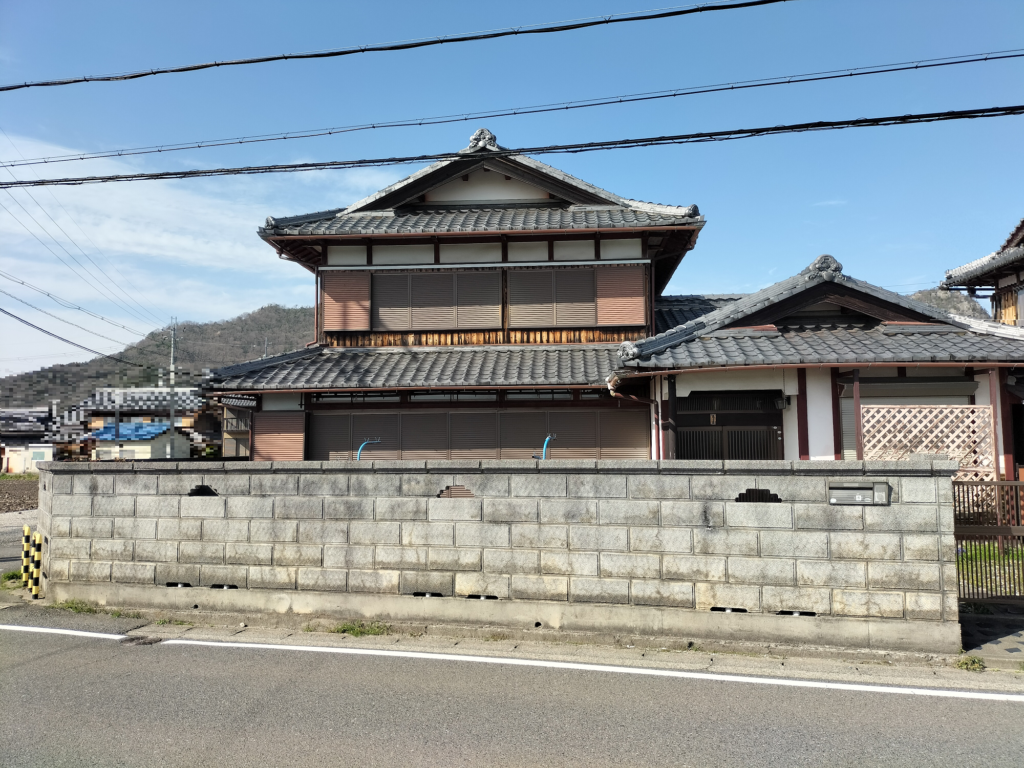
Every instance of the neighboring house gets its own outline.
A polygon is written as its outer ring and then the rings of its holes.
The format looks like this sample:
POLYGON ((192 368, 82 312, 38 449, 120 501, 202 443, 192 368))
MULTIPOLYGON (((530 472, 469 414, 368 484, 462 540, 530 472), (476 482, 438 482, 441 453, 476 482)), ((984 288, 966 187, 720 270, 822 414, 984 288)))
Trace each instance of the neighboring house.
POLYGON ((125 422, 118 425, 105 426, 91 433, 86 437, 96 442, 90 457, 94 460, 134 460, 191 458, 190 440, 176 430, 172 431, 168 422, 160 423, 125 422))
POLYGON ((942 287, 965 290, 972 296, 976 296, 979 290, 990 291, 993 320, 1007 325, 1024 326, 1024 256, 1024 219, 1022 219, 997 252, 947 272, 942 287))

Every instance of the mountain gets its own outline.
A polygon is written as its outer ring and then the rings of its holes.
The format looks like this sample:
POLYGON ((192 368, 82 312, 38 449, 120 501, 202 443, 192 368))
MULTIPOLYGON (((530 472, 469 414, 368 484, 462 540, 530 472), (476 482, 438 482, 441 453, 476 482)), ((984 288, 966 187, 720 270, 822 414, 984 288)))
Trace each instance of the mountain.
POLYGON ((965 294, 958 291, 943 290, 939 288, 918 291, 909 297, 947 312, 985 320, 992 319, 989 314, 978 301, 965 294))
MULTIPOLYGON (((204 370, 252 360, 263 356, 265 342, 267 354, 272 355, 300 349, 313 339, 313 307, 288 308, 278 305, 270 305, 228 320, 205 323, 186 322, 178 325, 176 336, 176 385, 199 382, 204 370)), ((53 399, 60 399, 60 407, 65 408, 82 400, 98 388, 108 386, 155 386, 163 368, 165 380, 170 360, 170 328, 153 332, 115 355, 140 367, 101 357, 82 363, 55 365, 36 371, 0 378, 0 407, 25 407, 48 406, 53 399)))

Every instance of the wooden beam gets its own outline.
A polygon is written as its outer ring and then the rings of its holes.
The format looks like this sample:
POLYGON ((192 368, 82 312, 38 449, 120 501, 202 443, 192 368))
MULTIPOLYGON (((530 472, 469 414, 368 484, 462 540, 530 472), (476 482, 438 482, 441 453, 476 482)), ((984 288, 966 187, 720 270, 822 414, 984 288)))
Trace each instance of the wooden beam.
POLYGON ((860 374, 859 369, 853 371, 853 385, 854 415, 855 432, 856 454, 857 460, 863 460, 864 456, 863 435, 863 429, 861 409, 860 378, 860 374))
POLYGON ((798 391, 797 414, 799 460, 809 460, 809 436, 808 421, 806 368, 799 368, 797 371, 798 391))
POLYGON ((834 456, 837 461, 843 459, 842 433, 841 415, 840 386, 838 382, 838 368, 830 369, 832 417, 834 452, 834 456))

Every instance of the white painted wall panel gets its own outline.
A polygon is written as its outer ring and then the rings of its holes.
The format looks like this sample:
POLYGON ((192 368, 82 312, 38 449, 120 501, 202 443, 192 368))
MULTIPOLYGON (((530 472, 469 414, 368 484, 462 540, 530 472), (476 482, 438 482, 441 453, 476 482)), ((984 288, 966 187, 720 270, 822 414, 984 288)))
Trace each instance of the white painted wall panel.
POLYGON ((327 262, 329 266, 354 266, 366 264, 366 246, 328 246, 327 253, 327 262))
POLYGON ((833 419, 830 370, 826 369, 807 369, 808 420, 809 454, 812 460, 834 460, 835 454, 833 430, 833 419))
POLYGON ((573 240, 569 241, 554 241, 554 259, 557 261, 575 261, 594 260, 596 257, 595 252, 594 241, 590 240, 573 240))
POLYGON ((267 393, 262 396, 262 409, 268 411, 289 411, 302 410, 301 393, 267 393))
POLYGON ((547 242, 510 242, 508 245, 508 257, 510 262, 522 261, 531 262, 547 261, 548 257, 548 247, 547 242))
POLYGON ((418 244, 416 245, 379 245, 373 247, 373 265, 431 264, 434 260, 434 250, 432 244, 418 244))
POLYGON ((550 199, 548 193, 540 188, 515 179, 506 179, 504 174, 480 169, 469 174, 465 181, 460 177, 425 194, 425 202, 444 202, 442 203, 481 201, 538 201, 550 199))
POLYGON ((638 259, 642 257, 642 242, 640 238, 628 239, 601 240, 601 256, 602 260, 624 259, 638 259))
POLYGON ((440 244, 440 263, 478 263, 501 262, 501 243, 476 243, 474 244, 440 244))

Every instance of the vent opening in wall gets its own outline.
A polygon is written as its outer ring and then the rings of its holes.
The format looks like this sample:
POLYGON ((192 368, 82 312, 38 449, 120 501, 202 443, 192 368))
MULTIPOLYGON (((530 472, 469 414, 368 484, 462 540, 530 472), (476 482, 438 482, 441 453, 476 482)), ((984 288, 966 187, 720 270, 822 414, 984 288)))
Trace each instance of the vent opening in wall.
POLYGON ((216 584, 211 586, 212 589, 220 589, 224 590, 233 589, 238 589, 238 585, 228 584, 216 584))
POLYGON ((461 485, 450 485, 438 493, 438 498, 476 498, 472 491, 461 485))
POLYGON ((193 609, 197 609, 200 607, 197 605, 193 605, 193 609))
POLYGON ((727 607, 716 606, 709 609, 713 612, 736 613, 748 613, 747 609, 743 608, 727 607))
POLYGON ((466 596, 467 599, 478 600, 496 600, 499 598, 495 595, 470 594, 466 596))
POLYGON ((540 628, 542 627, 542 623, 538 621, 539 622, 535 622, 534 627, 536 628, 540 628))
POLYGON ((189 583, 179 582, 167 582, 166 585, 167 587, 176 588, 184 588, 193 586, 189 583))
POLYGON ((747 489, 736 497, 735 502, 742 502, 773 503, 781 503, 781 499, 778 495, 773 493, 768 489, 747 489))
POLYGON ((414 592, 413 595, 415 597, 443 597, 442 593, 424 592, 414 592))
POLYGON ((814 617, 817 615, 816 612, 808 611, 778 611, 776 615, 785 616, 793 616, 814 617))
POLYGON ((200 484, 191 489, 188 493, 188 497, 215 497, 219 495, 210 485, 200 484))

